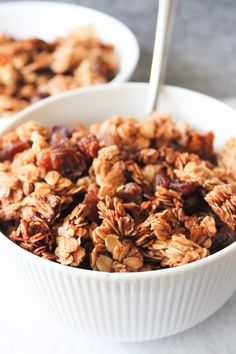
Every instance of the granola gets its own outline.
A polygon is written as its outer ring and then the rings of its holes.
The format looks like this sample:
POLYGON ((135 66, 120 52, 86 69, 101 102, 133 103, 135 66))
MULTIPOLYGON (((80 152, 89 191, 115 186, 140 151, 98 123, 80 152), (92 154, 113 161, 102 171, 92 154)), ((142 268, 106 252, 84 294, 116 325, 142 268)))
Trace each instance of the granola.
POLYGON ((0 50, 0 115, 12 114, 24 108, 30 104, 48 96, 54 95, 63 91, 79 87, 110 82, 114 78, 118 70, 118 65, 114 47, 110 44, 103 43, 99 38, 94 25, 88 25, 75 30, 64 37, 57 38, 53 41, 49 42, 34 38, 20 40, 9 37, 5 35, 1 35, 0 50))
MULTIPOLYGON (((64 127, 48 127, 33 121, 25 123, 3 136, 0 141, 0 215, 1 229, 6 236, 21 247, 36 255, 64 265, 97 271, 114 272, 131 272, 155 270, 179 266, 202 259, 226 247, 236 240, 236 198, 235 159, 235 141, 231 140, 225 147, 222 153, 217 154, 213 148, 213 133, 199 133, 191 129, 187 124, 173 121, 166 115, 155 112, 141 122, 132 117, 127 119, 117 116, 112 117, 101 124, 94 124, 87 127, 78 123, 71 132, 64 127)), ((62 75, 83 53, 73 53, 71 42, 69 47, 65 42, 63 48, 56 52, 53 64, 58 74, 62 75), (60 62, 60 57, 65 52, 70 54, 60 62)), ((26 40, 23 44, 27 50, 38 45, 45 49, 45 43, 36 41, 29 44, 26 40)), ((20 47, 9 46, 8 50, 17 53, 20 47)), ((72 42, 77 40, 75 33, 72 42)), ((27 71, 35 70, 28 66, 27 71)))

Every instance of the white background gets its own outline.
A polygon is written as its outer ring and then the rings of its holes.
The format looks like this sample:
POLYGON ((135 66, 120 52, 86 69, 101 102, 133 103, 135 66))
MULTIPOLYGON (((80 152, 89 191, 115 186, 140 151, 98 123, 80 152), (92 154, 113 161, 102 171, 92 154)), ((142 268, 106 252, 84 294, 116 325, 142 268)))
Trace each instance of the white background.
MULTIPOLYGON (((145 343, 129 344, 114 344, 95 341, 90 338, 85 338, 64 328, 60 328, 57 324, 51 322, 40 310, 40 308, 35 308, 23 298, 24 291, 21 287, 21 284, 14 274, 9 274, 7 264, 0 250, 0 354, 89 354, 93 353, 100 354, 174 354, 210 354, 212 353, 231 354, 236 354, 236 338, 235 334, 236 322, 236 294, 215 314, 207 320, 194 328, 176 336, 160 340, 145 343)), ((236 107, 236 100, 228 100, 228 102, 236 107)))

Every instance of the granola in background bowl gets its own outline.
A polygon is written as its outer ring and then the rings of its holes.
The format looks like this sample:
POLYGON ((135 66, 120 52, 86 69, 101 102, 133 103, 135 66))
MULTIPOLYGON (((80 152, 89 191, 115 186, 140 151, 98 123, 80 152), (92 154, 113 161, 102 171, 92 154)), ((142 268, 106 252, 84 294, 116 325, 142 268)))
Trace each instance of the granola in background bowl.
POLYGON ((71 32, 66 36, 57 38, 53 41, 47 42, 37 38, 21 39, 15 39, 4 34, 0 35, 0 115, 10 115, 43 98, 57 94, 61 92, 75 88, 110 82, 116 75, 119 69, 114 46, 110 44, 106 44, 101 41, 98 36, 94 25, 89 25, 79 28, 71 32))
POLYGON ((235 241, 236 212, 235 141, 231 140, 220 154, 213 150, 214 133, 200 133, 194 130, 185 123, 172 121, 168 116, 156 112, 142 121, 115 116, 99 124, 87 126, 78 123, 71 132, 63 127, 48 127, 36 122, 31 121, 2 136, 0 144, 0 192, 1 198, 0 217, 3 232, 13 241, 25 249, 37 255, 68 266, 107 272, 133 272, 155 270, 183 265, 207 257, 235 241))

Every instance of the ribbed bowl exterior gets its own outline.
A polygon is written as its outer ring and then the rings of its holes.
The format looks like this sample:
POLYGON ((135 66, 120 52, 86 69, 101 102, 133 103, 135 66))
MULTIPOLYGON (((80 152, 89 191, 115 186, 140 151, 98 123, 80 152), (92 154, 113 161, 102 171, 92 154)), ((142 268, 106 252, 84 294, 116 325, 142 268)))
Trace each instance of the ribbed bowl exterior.
MULTIPOLYGON (((0 234, 0 246, 1 254, 5 254, 9 260, 8 264, 24 283, 25 297, 30 296, 32 289, 35 295, 28 300, 35 303, 35 307, 42 301, 42 307, 53 320, 62 326, 68 326, 86 335, 114 341, 145 341, 169 336, 185 330, 197 324, 215 312, 230 296, 236 288, 236 242, 216 254, 194 263, 173 269, 131 274, 111 274, 81 270, 64 266, 39 258, 25 251, 0 234)), ((114 114, 139 116, 145 116, 145 106, 148 89, 147 84, 130 83, 118 86, 103 86, 71 91, 35 104, 18 114, 7 129, 11 129, 27 120, 34 119, 44 124, 73 126, 79 120, 87 124, 98 122, 114 114)), ((234 134, 236 126, 235 111, 211 98, 188 90, 172 87, 163 87, 157 108, 165 112, 173 112, 176 119, 185 120, 198 129, 207 131, 213 128, 216 135, 216 141, 218 148, 234 134), (221 124, 223 118, 226 124, 221 124)), ((0 134, 4 133, 0 126, 0 134)))
POLYGON ((146 341, 169 336, 183 331, 197 324, 211 315, 230 297, 236 287, 236 262, 235 251, 223 257, 218 258, 206 266, 201 264, 193 268, 182 267, 184 271, 163 273, 159 271, 151 272, 147 274, 124 277, 120 274, 112 274, 100 273, 95 276, 91 276, 91 271, 68 272, 64 266, 56 265, 48 266, 49 261, 31 262, 34 256, 26 257, 20 252, 11 252, 12 256, 11 264, 25 281, 25 294, 30 294, 33 289, 35 306, 41 303, 44 309, 57 324, 72 328, 83 334, 105 340, 127 342, 146 341))

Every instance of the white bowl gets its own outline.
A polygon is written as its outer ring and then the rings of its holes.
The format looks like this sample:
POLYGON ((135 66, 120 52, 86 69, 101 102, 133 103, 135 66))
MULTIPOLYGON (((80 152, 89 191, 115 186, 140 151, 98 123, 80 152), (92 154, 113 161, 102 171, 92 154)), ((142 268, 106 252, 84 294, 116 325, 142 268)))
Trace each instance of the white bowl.
MULTIPOLYGON (((181 332, 197 324, 211 315, 228 300, 236 288, 236 242, 216 254, 196 262, 175 268, 141 273, 114 274, 84 270, 61 265, 38 257, 24 250, 1 234, 0 239, 1 254, 5 254, 8 259, 7 265, 20 277, 27 298, 33 288, 34 296, 28 299, 35 302, 36 307, 41 299, 43 306, 51 317, 61 326, 68 326, 84 334, 102 339, 118 341, 142 341, 165 337, 181 332)), ((7 129, 0 128, 1 134, 30 119, 35 119, 45 124, 73 126, 78 121, 87 124, 105 119, 114 114, 144 116, 147 91, 147 84, 129 83, 117 87, 109 86, 94 87, 71 91, 56 97, 49 98, 27 108, 18 114, 16 118, 7 129)), ((216 134, 216 141, 218 148, 230 137, 235 134, 236 122, 236 112, 227 106, 207 96, 191 91, 175 87, 163 87, 159 109, 173 113, 174 119, 182 119, 201 130, 213 129, 216 134)))
POLYGON ((38 37, 45 40, 51 40, 60 35, 65 35, 70 31, 80 26, 88 24, 95 24, 100 37, 104 42, 113 44, 116 49, 120 69, 116 76, 110 83, 121 83, 127 81, 131 76, 137 64, 139 57, 139 46, 136 38, 129 28, 119 21, 112 17, 102 12, 85 7, 66 3, 41 1, 19 1, 13 2, 0 3, 0 33, 4 33, 19 38, 38 37))

